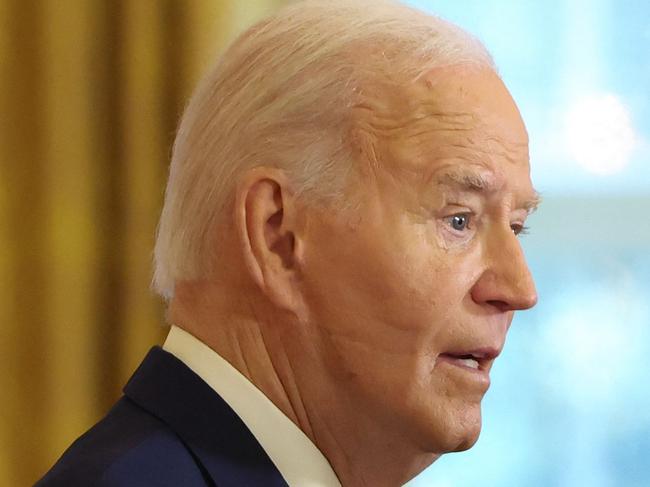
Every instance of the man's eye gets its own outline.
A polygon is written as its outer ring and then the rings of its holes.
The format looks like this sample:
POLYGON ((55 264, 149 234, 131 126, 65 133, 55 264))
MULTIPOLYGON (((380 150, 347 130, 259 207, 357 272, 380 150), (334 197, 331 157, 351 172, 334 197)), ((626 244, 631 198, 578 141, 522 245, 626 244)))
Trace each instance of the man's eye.
POLYGON ((515 235, 524 235, 528 234, 529 229, 530 228, 521 224, 512 224, 511 227, 512 230, 515 235))
POLYGON ((462 231, 466 230, 469 226, 470 222, 470 214, 456 214, 448 217, 448 223, 454 230, 458 231, 462 231))

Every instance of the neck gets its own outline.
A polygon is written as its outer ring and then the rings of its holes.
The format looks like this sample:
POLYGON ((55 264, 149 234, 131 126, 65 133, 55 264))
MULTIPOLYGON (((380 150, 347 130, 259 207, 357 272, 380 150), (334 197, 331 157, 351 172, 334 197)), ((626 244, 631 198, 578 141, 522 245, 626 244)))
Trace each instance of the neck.
POLYGON ((269 309, 260 309, 259 304, 248 300, 244 303, 223 298, 226 294, 216 293, 205 313, 198 314, 200 303, 184 303, 175 298, 170 307, 170 320, 192 334, 222 356, 260 390, 311 439, 328 460, 344 487, 364 486, 383 487, 399 486, 414 477, 437 459, 439 455, 419 450, 405 437, 398 424, 381 424, 367 411, 355 407, 352 398, 342 397, 339 379, 328 374, 326 366, 307 330, 287 316, 281 316, 269 309), (244 313, 235 310, 237 303, 250 312, 244 313), (222 296, 223 306, 219 306, 217 296, 222 296))

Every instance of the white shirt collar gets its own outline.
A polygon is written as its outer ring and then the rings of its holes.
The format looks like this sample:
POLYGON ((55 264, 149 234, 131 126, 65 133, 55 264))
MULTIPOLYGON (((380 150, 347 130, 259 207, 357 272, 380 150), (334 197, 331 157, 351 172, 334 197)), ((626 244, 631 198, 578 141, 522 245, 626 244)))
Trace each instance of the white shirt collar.
POLYGON ((193 335, 178 327, 172 326, 163 347, 183 362, 221 396, 243 421, 252 433, 291 487, 342 487, 326 458, 303 432, 253 384, 227 361, 193 335))

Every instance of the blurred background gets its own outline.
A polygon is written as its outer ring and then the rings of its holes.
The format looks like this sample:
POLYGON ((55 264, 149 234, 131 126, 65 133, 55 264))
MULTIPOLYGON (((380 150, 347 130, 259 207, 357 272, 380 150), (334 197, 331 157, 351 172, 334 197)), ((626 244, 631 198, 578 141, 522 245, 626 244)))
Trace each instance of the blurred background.
MULTIPOLYGON (((149 292, 152 248, 176 123, 196 81, 234 34, 286 1, 279 0, 0 0, 0 486, 29 485, 42 475, 72 441, 106 412, 149 347, 164 338, 162 303, 149 292)), ((534 183, 546 199, 523 240, 541 299, 536 309, 516 316, 504 353, 493 369, 493 384, 484 402, 484 429, 478 444, 468 452, 446 455, 409 484, 428 487, 511 486, 648 486, 650 439, 650 222, 650 4, 645 0, 548 0, 544 2, 493 0, 410 0, 412 4, 456 22, 481 38, 492 52, 524 116, 530 132, 534 183)))
POLYGON ((468 452, 446 455, 410 484, 419 487, 452 487, 645 486, 650 485, 650 310, 650 5, 647 0, 462 0, 413 0, 408 2, 454 21, 480 37, 493 54, 506 83, 520 107, 531 138, 532 181, 545 199, 537 213, 529 219, 530 233, 521 239, 538 286, 539 304, 533 310, 516 315, 503 353, 492 370, 492 386, 483 403, 483 430, 477 445, 468 452))
POLYGON ((121 388, 152 345, 161 342, 165 333, 162 303, 149 290, 154 233, 161 207, 175 125, 197 80, 231 36, 282 3, 267 0, 0 0, 0 398, 0 486, 30 485, 46 471, 72 440, 100 418, 120 395, 121 388))

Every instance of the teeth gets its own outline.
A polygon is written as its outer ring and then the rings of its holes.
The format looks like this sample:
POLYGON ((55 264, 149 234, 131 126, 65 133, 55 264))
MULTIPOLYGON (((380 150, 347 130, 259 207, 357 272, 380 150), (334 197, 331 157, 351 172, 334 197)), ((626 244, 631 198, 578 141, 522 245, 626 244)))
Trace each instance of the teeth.
POLYGON ((465 359, 457 359, 461 364, 467 367, 474 369, 478 369, 479 364, 476 360, 468 358, 463 358, 465 359))

